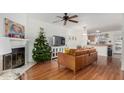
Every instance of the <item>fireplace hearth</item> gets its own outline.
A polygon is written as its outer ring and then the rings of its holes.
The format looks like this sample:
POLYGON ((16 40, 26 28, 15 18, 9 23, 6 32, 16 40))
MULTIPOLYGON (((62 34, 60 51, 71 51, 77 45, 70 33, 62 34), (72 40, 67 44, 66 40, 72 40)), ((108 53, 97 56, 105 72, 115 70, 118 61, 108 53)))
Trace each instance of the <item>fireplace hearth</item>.
POLYGON ((12 53, 4 55, 3 56, 3 70, 11 69, 19 67, 24 65, 25 63, 25 48, 24 47, 22 48, 16 48, 12 49, 12 53))

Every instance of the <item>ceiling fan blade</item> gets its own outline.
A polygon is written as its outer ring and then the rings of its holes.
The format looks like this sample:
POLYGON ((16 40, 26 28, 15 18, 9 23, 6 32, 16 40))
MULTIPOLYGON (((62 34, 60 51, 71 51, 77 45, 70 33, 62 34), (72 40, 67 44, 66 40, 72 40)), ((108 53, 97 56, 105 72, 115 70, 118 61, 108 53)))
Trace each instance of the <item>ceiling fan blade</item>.
POLYGON ((66 25, 67 21, 64 21, 64 25, 66 25))
POLYGON ((55 20, 57 21, 53 21, 53 23, 57 23, 63 21, 65 20, 55 20))
POLYGON ((78 21, 74 20, 68 20, 71 22, 78 23, 78 21))
POLYGON ((70 16, 69 19, 75 18, 79 16, 75 15, 74 16, 70 16))
POLYGON ((59 16, 56 17, 63 19, 63 17, 59 16))

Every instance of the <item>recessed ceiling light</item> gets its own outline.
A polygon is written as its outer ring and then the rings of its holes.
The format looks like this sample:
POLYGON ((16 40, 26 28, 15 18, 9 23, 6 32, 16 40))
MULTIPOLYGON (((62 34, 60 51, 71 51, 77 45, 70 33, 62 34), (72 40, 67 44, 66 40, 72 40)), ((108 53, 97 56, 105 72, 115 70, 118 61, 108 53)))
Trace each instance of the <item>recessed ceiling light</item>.
POLYGON ((101 32, 99 31, 101 30, 96 30, 97 33, 101 32))

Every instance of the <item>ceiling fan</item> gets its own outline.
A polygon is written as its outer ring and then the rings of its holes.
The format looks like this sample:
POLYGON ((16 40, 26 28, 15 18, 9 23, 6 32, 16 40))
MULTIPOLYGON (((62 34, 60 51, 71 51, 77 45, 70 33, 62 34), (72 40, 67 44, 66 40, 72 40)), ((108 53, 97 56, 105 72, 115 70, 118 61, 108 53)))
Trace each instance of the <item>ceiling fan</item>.
POLYGON ((56 16, 62 20, 53 21, 55 22, 53 23, 57 23, 63 21, 64 21, 64 25, 68 24, 67 23, 67 21, 73 22, 74 23, 78 23, 78 21, 74 20, 71 19, 78 17, 78 15, 68 16, 68 13, 64 13, 64 16, 56 16))

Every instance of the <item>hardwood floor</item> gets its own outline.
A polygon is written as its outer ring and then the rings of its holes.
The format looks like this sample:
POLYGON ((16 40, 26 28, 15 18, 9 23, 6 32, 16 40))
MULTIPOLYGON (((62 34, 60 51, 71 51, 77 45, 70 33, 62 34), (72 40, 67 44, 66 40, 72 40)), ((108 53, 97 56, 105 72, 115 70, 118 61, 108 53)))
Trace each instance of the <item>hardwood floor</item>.
POLYGON ((120 80, 124 79, 124 72, 121 71, 121 64, 120 59, 115 58, 111 58, 103 57, 100 56, 99 55, 97 64, 95 63, 88 66, 80 70, 76 73, 76 75, 73 74, 73 71, 70 70, 66 68, 61 66, 60 70, 59 68, 58 70, 58 66, 56 61, 54 61, 43 63, 37 64, 35 65, 21 76, 21 79, 24 80, 120 80))

